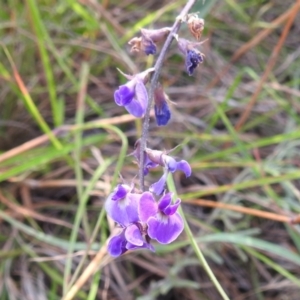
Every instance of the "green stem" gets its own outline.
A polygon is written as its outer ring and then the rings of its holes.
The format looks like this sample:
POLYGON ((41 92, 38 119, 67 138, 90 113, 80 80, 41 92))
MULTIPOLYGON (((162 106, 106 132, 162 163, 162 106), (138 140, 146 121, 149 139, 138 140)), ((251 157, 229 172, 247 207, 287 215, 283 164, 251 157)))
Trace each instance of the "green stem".
MULTIPOLYGON (((229 300, 229 298, 222 287, 212 271, 207 262, 201 250, 193 236, 193 234, 190 228, 183 211, 181 207, 179 207, 179 211, 184 221, 184 225, 185 231, 189 239, 190 243, 194 250, 196 255, 197 256, 200 263, 202 265, 206 272, 209 277, 221 296, 223 300, 229 300)), ((177 195, 177 193, 174 181, 172 176, 168 176, 168 187, 170 191, 177 195)))

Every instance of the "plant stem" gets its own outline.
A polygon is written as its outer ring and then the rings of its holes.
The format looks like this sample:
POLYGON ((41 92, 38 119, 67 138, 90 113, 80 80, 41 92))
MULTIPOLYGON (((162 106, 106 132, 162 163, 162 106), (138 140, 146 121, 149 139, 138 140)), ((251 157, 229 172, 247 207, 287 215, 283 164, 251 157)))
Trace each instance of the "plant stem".
MULTIPOLYGON (((193 235, 181 206, 179 206, 178 210, 180 213, 184 221, 184 229, 192 247, 199 261, 212 282, 219 293, 223 300, 229 300, 229 298, 211 269, 204 256, 196 240, 193 235)), ((173 192, 176 196, 177 199, 177 192, 174 181, 173 177, 170 175, 168 177, 168 185, 169 191, 173 192)))
POLYGON ((144 151, 146 147, 149 129, 150 113, 151 107, 152 109, 154 91, 157 85, 161 70, 163 64, 164 58, 173 40, 175 34, 179 31, 181 24, 181 20, 185 17, 196 1, 197 0, 189 0, 177 18, 165 42, 156 62, 154 66, 155 70, 151 79, 151 82, 148 94, 149 98, 149 102, 146 111, 143 124, 142 135, 140 145, 140 153, 139 172, 140 188, 143 192, 145 190, 144 183, 144 151))

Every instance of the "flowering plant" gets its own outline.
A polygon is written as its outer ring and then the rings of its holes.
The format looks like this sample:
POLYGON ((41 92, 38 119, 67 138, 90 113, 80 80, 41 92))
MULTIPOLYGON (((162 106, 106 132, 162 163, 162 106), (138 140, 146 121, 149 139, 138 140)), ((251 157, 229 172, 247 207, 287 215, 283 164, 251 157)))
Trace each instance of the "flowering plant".
POLYGON ((133 184, 120 183, 108 197, 105 203, 105 208, 108 216, 118 225, 119 233, 110 239, 108 245, 108 251, 111 256, 117 257, 130 250, 141 249, 155 250, 151 243, 151 239, 163 244, 168 244, 174 241, 180 235, 184 228, 184 221, 178 211, 181 201, 177 198, 173 200, 174 194, 166 190, 166 183, 168 175, 177 171, 183 172, 187 178, 192 174, 191 166, 186 160, 176 159, 170 155, 170 151, 163 151, 149 148, 146 144, 149 122, 150 110, 154 102, 154 109, 157 126, 166 126, 171 118, 171 111, 169 107, 169 99, 162 86, 158 82, 158 78, 163 59, 168 47, 175 37, 179 50, 185 55, 185 65, 188 75, 193 75, 196 69, 204 60, 204 56, 196 47, 202 44, 178 37, 178 32, 181 22, 186 22, 194 38, 199 39, 204 27, 204 20, 199 18, 195 14, 187 15, 189 9, 187 4, 187 11, 177 20, 172 28, 167 27, 153 30, 141 28, 141 36, 130 39, 131 52, 143 52, 147 55, 154 55, 158 52, 157 43, 165 42, 163 49, 154 67, 134 75, 128 75, 121 72, 128 82, 117 89, 114 94, 114 99, 116 104, 123 107, 136 118, 144 118, 143 127, 143 136, 136 142, 133 154, 139 166, 140 190, 136 189, 133 184), (146 189, 144 185, 144 178, 153 168, 163 168, 163 174, 159 180, 153 183, 146 189), (148 79, 152 73, 151 85, 148 94, 146 86, 148 79))

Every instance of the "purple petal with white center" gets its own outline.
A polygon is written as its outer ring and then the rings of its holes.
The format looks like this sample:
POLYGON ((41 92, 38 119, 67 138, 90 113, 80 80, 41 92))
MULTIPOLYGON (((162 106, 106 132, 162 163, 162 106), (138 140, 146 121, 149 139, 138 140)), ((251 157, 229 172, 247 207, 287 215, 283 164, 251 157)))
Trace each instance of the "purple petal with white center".
POLYGON ((140 221, 145 222, 152 216, 154 216, 158 211, 157 204, 151 192, 144 192, 141 197, 139 203, 138 208, 138 212, 140 220, 140 221))
POLYGON ((119 184, 114 190, 111 198, 113 201, 120 200, 124 198, 125 198, 126 194, 129 192, 130 188, 129 186, 125 185, 119 184))
POLYGON ((106 211, 109 216, 116 222, 124 227, 136 222, 139 220, 138 215, 138 202, 140 198, 141 194, 128 193, 126 197, 122 200, 116 201, 111 200, 111 194, 106 201, 105 206, 106 211))
POLYGON ((161 195, 163 192, 165 188, 166 181, 167 179, 168 173, 169 172, 165 171, 161 178, 157 182, 153 184, 149 187, 149 191, 155 193, 157 195, 161 195))
POLYGON ((125 237, 127 241, 131 244, 135 245, 136 246, 142 246, 144 242, 142 235, 138 227, 134 224, 133 224, 129 226, 125 229, 125 237))
POLYGON ((165 211, 163 210, 168 207, 171 203, 172 201, 172 197, 173 193, 168 193, 166 194, 160 198, 158 205, 158 209, 161 211, 165 211))
POLYGON ((116 257, 120 256, 122 254, 127 251, 127 250, 126 246, 127 242, 124 235, 124 229, 120 234, 111 238, 108 244, 108 252, 111 256, 116 257))
POLYGON ((118 90, 116 92, 115 90, 114 97, 115 101, 118 106, 123 106, 127 105, 133 100, 135 93, 135 87, 136 81, 134 80, 132 80, 127 83, 127 84, 120 86, 118 90))
POLYGON ((179 206, 181 202, 180 198, 179 200, 178 198, 177 201, 172 205, 170 205, 163 210, 163 213, 166 215, 170 216, 176 213, 179 206))
POLYGON ((188 162, 184 160, 181 160, 181 161, 177 163, 177 170, 179 170, 185 173, 185 176, 188 177, 191 175, 192 171, 192 170, 188 162))
POLYGON ((179 236, 182 231, 184 227, 183 221, 181 217, 178 213, 173 214, 175 215, 169 216, 163 216, 157 215, 156 217, 152 217, 147 221, 148 227, 148 235, 153 239, 157 240, 159 243, 164 244, 168 244, 172 242, 179 236))

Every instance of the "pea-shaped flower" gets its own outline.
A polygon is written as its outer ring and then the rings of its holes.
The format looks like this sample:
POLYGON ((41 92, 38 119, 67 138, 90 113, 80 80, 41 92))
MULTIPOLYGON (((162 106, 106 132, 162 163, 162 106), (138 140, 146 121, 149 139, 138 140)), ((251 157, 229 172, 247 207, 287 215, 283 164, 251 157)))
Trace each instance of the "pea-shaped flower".
POLYGON ((140 221, 138 213, 138 203, 142 194, 131 193, 132 187, 125 184, 119 184, 109 196, 105 204, 105 208, 107 213, 115 222, 119 224, 122 229, 121 233, 111 238, 108 244, 108 251, 111 256, 116 257, 124 253, 128 250, 139 249, 145 248, 154 251, 154 249, 152 245, 146 241, 144 237, 146 233, 140 221))
POLYGON ((118 106, 124 106, 127 111, 135 117, 140 118, 144 116, 148 103, 148 94, 145 85, 147 81, 147 77, 149 73, 154 71, 154 68, 150 68, 145 71, 132 76, 125 74, 120 71, 129 81, 126 84, 119 86, 118 90, 115 91, 114 96, 115 101, 118 106))
POLYGON ((178 45, 180 50, 185 56, 185 63, 186 69, 190 77, 191 76, 192 76, 197 66, 204 61, 204 54, 199 51, 195 46, 200 45, 204 42, 197 43, 191 42, 185 39, 179 38, 178 41, 178 45))
POLYGON ((119 184, 109 196, 105 203, 105 208, 108 215, 117 223, 123 227, 125 227, 131 224, 139 221, 138 212, 137 213, 138 204, 141 194, 131 193, 132 187, 128 185, 124 184, 119 184))
POLYGON ((156 240, 162 244, 168 244, 174 241, 180 234, 184 228, 184 224, 182 218, 177 210, 182 200, 178 199, 172 205, 172 193, 168 193, 161 197, 158 203, 156 201, 153 196, 151 192, 144 192, 141 197, 139 204, 138 209, 140 220, 148 225, 148 233, 149 237, 156 240))
POLYGON ((181 160, 177 162, 173 157, 169 155, 165 152, 157 150, 153 150, 146 147, 145 151, 147 155, 149 160, 163 167, 164 167, 164 172, 161 178, 156 182, 150 186, 149 191, 153 192, 158 195, 161 195, 164 191, 167 178, 169 172, 173 173, 177 171, 181 171, 184 172, 185 176, 188 177, 191 175, 191 168, 188 162, 184 160, 181 160))

